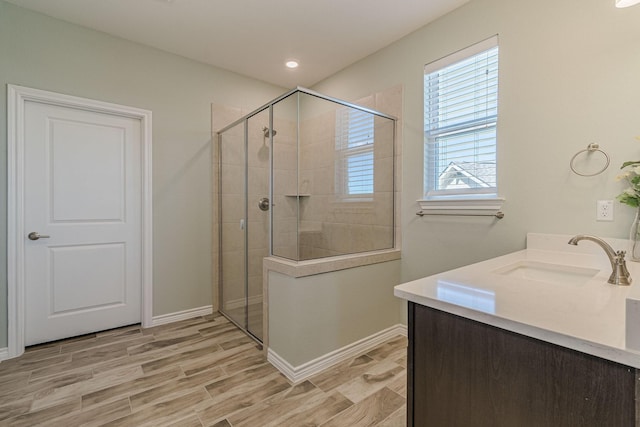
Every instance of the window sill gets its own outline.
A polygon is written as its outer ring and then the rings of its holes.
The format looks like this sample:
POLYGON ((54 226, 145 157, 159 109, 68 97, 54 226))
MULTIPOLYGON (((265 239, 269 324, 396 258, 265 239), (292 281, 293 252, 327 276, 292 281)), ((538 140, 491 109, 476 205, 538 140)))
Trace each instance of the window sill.
POLYGON ((505 198, 494 197, 492 198, 456 199, 429 199, 417 200, 420 210, 419 215, 470 215, 489 216, 496 215, 501 209, 505 198))

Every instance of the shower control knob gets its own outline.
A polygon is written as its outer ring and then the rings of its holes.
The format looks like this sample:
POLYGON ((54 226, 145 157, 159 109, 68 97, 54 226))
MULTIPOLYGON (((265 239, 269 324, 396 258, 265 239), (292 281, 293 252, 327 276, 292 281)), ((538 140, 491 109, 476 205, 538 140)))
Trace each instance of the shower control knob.
POLYGON ((270 203, 269 198, 266 197, 262 197, 258 202, 258 206, 260 210, 264 211, 268 211, 270 206, 270 203))

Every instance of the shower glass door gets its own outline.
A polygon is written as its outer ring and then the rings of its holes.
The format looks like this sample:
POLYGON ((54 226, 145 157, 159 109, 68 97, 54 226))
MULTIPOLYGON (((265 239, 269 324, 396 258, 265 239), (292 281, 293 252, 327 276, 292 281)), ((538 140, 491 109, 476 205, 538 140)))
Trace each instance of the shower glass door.
POLYGON ((219 147, 220 173, 219 179, 220 191, 221 196, 219 201, 220 241, 220 311, 239 326, 245 329, 247 316, 246 303, 247 296, 246 287, 246 258, 247 254, 246 229, 246 162, 245 121, 220 134, 219 147))
MULTIPOLYGON (((263 337, 263 259, 269 256, 269 214, 272 207, 272 202, 269 198, 270 147, 273 140, 270 129, 269 111, 268 109, 250 117, 247 121, 247 202, 247 226, 246 230, 247 238, 247 311, 246 330, 252 335, 261 341, 263 337)), ((273 138, 279 137, 274 134, 273 138)))
POLYGON ((269 198, 269 174, 271 134, 268 109, 247 119, 220 135, 220 243, 220 311, 255 338, 262 342, 263 332, 263 284, 262 270, 263 258, 269 256, 269 214, 272 204, 269 198))

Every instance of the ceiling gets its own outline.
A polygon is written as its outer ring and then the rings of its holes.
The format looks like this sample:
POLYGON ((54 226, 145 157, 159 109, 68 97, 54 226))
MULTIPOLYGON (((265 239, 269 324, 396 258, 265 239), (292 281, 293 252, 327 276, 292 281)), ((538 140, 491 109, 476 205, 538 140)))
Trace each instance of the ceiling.
POLYGON ((464 0, 187 0, 5 0, 16 5, 43 13, 62 20, 77 24, 287 88, 298 86, 309 87, 361 59, 388 45, 469 1, 464 0), (300 61, 300 67, 292 71, 283 65, 288 58, 300 61))

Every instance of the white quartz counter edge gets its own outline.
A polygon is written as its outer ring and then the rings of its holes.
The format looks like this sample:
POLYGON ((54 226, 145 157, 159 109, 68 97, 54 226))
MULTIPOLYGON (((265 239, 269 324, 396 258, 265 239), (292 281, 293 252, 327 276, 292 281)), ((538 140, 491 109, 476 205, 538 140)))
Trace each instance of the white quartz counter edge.
POLYGON ((610 270, 607 260, 601 257, 587 254, 532 250, 523 250, 508 255, 395 286, 394 295, 409 301, 493 326, 640 369, 640 352, 625 347, 625 300, 637 298, 640 286, 640 264, 629 262, 629 269, 636 281, 631 287, 616 287, 606 283, 610 270), (520 260, 532 260, 544 262, 557 261, 559 257, 565 265, 589 268, 596 266, 601 271, 583 287, 542 286, 542 295, 541 299, 530 298, 530 303, 526 310, 509 310, 509 299, 518 291, 513 286, 530 287, 541 286, 538 282, 527 283, 521 280, 516 283, 511 279, 493 273, 496 269, 520 260), (492 314, 443 300, 437 296, 438 281, 459 282, 473 286, 476 282, 480 290, 493 292, 503 305, 492 314), (564 300, 581 304, 576 314, 568 310, 564 312, 548 310, 549 301, 560 301, 564 300), (606 306, 598 307, 591 312, 583 307, 590 297, 590 293, 597 293, 600 300, 606 300, 606 306), (572 327, 565 325, 574 322, 572 327))

